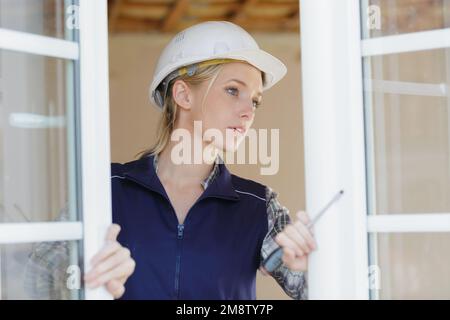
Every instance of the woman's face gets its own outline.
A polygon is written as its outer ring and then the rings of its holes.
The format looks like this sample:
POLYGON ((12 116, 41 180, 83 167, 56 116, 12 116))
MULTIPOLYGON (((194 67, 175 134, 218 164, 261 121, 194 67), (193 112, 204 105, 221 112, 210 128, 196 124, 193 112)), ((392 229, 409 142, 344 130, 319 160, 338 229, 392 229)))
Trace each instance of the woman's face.
POLYGON ((236 62, 224 64, 219 72, 206 97, 205 96, 210 80, 203 82, 193 93, 195 102, 192 106, 192 120, 197 121, 202 121, 202 131, 207 133, 207 129, 218 129, 214 132, 221 134, 222 139, 207 139, 208 143, 212 143, 216 148, 225 152, 232 152, 236 151, 246 135, 253 122, 256 109, 261 102, 262 98, 262 75, 260 70, 246 63, 236 62), (203 98, 205 98, 203 107, 202 109, 203 98))

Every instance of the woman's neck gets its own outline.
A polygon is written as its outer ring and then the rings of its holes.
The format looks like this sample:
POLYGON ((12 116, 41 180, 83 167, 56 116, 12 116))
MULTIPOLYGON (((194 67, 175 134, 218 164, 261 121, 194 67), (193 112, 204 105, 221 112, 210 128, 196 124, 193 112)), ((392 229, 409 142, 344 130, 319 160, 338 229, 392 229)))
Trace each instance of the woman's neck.
MULTIPOLYGON (((176 144, 175 142, 171 141, 158 156, 158 176, 161 181, 168 181, 172 184, 181 188, 194 185, 199 185, 208 177, 212 170, 214 165, 214 160, 216 159, 217 153, 213 152, 204 152, 209 155, 206 159, 202 152, 201 162, 194 161, 194 150, 191 150, 191 159, 186 163, 177 163, 172 157, 172 151, 176 144)), ((211 148, 211 146, 207 147, 205 148, 211 148)))

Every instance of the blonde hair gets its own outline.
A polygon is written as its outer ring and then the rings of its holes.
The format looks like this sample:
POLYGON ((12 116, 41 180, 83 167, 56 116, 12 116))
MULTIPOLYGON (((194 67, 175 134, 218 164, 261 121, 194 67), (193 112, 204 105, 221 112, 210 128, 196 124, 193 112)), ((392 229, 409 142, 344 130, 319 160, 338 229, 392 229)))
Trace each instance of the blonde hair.
MULTIPOLYGON (((220 64, 215 64, 200 68, 193 75, 183 74, 174 79, 168 84, 167 95, 164 99, 164 103, 161 116, 158 125, 155 145, 150 148, 139 153, 135 156, 139 156, 140 159, 144 158, 148 156, 153 156, 159 154, 169 144, 171 135, 173 131, 177 117, 178 108, 172 94, 173 84, 178 80, 182 80, 187 84, 195 87, 201 85, 204 81, 211 80, 208 86, 202 102, 202 111, 203 109, 203 105, 211 87, 223 66, 223 63, 220 64)), ((265 74, 261 71, 263 83, 265 82, 265 74)))

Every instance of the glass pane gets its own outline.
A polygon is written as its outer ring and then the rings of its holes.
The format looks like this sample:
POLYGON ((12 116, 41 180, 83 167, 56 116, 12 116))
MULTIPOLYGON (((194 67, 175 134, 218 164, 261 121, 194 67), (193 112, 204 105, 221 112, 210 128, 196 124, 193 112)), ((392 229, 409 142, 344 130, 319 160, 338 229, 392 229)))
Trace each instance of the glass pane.
POLYGON ((81 277, 82 271, 80 255, 80 243, 77 241, 66 241, 64 242, 46 242, 35 244, 16 244, 0 245, 0 251, 1 299, 77 299, 81 299, 83 294, 81 277))
POLYGON ((384 36, 432 30, 446 28, 450 27, 450 1, 446 0, 361 0, 361 16, 362 34, 363 38, 372 38, 384 36))
POLYGON ((75 165, 74 102, 74 65, 72 61, 44 57, 0 50, 0 222, 26 222, 51 221, 59 218, 60 213, 64 212, 63 220, 77 220, 75 165))
POLYGON ((371 261, 371 265, 378 265, 378 275, 380 280, 378 293, 380 299, 450 299, 450 274, 449 270, 450 260, 450 252, 448 249, 450 245, 450 233, 400 233, 398 234, 371 234, 372 241, 376 243, 377 248, 375 252, 378 257, 378 261, 371 261))
POLYGON ((0 0, 0 28, 12 29, 12 30, 31 33, 64 39, 72 41, 77 38, 77 34, 78 30, 77 25, 77 8, 75 5, 79 2, 72 0, 0 0))
POLYGON ((366 147, 367 155, 367 170, 370 214, 405 213, 437 213, 450 212, 450 118, 450 101, 449 97, 450 71, 450 49, 441 49, 419 52, 414 52, 364 58, 366 147))

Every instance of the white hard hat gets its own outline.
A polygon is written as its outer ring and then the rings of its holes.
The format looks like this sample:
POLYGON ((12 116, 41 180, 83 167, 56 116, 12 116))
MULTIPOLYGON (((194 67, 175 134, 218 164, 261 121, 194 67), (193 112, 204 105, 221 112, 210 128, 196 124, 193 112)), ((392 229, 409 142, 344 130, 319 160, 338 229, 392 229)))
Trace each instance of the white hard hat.
POLYGON ((169 82, 176 77, 185 73, 192 75, 195 71, 195 64, 197 63, 215 60, 224 62, 229 59, 243 61, 247 62, 263 72, 265 75, 265 82, 263 85, 263 90, 267 90, 284 77, 287 71, 286 67, 279 59, 260 49, 258 45, 251 35, 239 26, 230 22, 224 21, 209 21, 194 25, 178 33, 163 50, 158 60, 154 73, 152 82, 149 89, 150 101, 161 110, 163 106, 163 102, 169 82), (161 91, 156 88, 164 81, 165 89, 161 91), (181 68, 186 66, 191 66, 191 68, 181 68))

